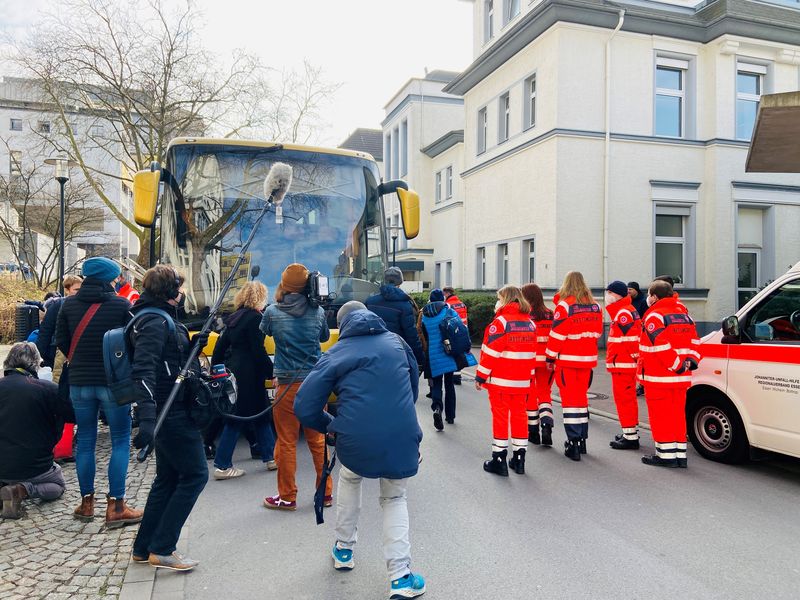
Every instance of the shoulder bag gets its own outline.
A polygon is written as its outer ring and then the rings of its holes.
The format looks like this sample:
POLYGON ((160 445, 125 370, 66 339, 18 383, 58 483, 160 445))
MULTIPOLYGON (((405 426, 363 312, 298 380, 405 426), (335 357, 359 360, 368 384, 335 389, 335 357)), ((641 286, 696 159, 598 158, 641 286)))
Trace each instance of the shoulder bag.
POLYGON ((102 304, 96 303, 90 306, 78 325, 73 335, 68 355, 63 365, 58 384, 58 391, 60 398, 68 402, 70 401, 69 365, 72 359, 80 339, 90 321, 99 309, 102 304))

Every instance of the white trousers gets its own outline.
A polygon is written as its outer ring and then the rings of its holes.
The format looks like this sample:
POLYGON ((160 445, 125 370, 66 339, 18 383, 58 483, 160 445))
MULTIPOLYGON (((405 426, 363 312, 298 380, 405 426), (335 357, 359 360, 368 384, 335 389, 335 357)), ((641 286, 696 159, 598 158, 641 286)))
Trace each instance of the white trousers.
MULTIPOLYGON (((380 478, 380 503, 383 515, 383 549, 390 581, 403 577, 410 572, 411 558, 410 554, 409 521, 407 506, 407 487, 408 479, 388 479, 380 478)), ((338 548, 353 550, 357 540, 357 528, 362 502, 362 477, 341 465, 339 473, 337 500, 337 514, 335 530, 338 548)))

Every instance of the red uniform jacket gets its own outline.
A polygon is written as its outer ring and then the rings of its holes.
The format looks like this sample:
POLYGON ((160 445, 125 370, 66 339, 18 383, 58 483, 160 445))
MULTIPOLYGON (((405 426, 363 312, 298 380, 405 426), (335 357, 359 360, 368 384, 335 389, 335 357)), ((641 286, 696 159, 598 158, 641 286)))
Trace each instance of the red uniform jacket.
POLYGON ((597 342, 603 332, 603 321, 602 312, 598 304, 578 304, 573 296, 560 300, 555 310, 553 323, 546 350, 546 358, 548 362, 556 361, 559 366, 575 368, 590 369, 597 365, 597 342))
POLYGON ((468 325, 467 307, 455 294, 446 298, 445 302, 452 307, 459 316, 464 324, 464 325, 468 325))
POLYGON ((687 389, 691 382, 691 372, 684 369, 683 363, 689 356, 699 362, 701 358, 698 348, 700 343, 693 320, 684 311, 676 297, 662 299, 652 305, 645 319, 639 345, 640 380, 647 386, 669 387, 687 389))
POLYGON ((613 373, 635 373, 639 354, 639 341, 642 329, 641 320, 631 301, 631 297, 627 296, 607 306, 606 309, 611 318, 607 343, 607 353, 606 362, 607 370, 613 373))
POLYGON ((527 393, 534 376, 536 362, 536 327, 530 318, 529 314, 521 312, 517 303, 513 302, 501 308, 496 314, 495 318, 485 331, 480 360, 476 374, 476 381, 501 391, 513 393, 527 393))
POLYGON ((537 320, 532 317, 531 320, 535 323, 537 334, 537 339, 536 358, 537 366, 543 366, 546 360, 546 350, 550 332, 553 324, 553 312, 546 308, 545 318, 537 320))

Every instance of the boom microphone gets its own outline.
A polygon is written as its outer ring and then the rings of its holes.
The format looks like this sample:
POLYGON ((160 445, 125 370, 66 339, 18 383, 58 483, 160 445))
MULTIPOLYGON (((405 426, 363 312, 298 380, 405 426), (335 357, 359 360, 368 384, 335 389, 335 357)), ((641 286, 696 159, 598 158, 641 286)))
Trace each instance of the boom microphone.
POLYGON ((264 193, 267 200, 275 205, 276 215, 276 224, 280 224, 283 222, 282 211, 282 202, 292 182, 292 166, 278 162, 273 164, 265 180, 264 187, 264 193))

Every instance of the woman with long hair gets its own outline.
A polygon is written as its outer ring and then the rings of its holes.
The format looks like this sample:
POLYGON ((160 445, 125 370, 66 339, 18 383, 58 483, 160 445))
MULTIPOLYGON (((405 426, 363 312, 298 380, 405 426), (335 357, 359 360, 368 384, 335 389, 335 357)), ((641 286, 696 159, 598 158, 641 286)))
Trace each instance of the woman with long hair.
POLYGON ((565 443, 565 455, 575 461, 580 461, 580 455, 586 453, 586 440, 588 436, 588 392, 592 379, 592 370, 597 364, 597 342, 603 331, 602 312, 580 272, 570 271, 566 275, 558 294, 559 299, 554 315, 546 351, 547 368, 554 371, 562 402, 564 428, 568 439, 565 443))
POLYGON ((476 372, 475 385, 477 390, 487 387, 492 412, 493 424, 492 458, 484 463, 484 471, 507 477, 509 465, 517 474, 523 474, 527 444, 527 432, 526 403, 535 368, 536 328, 530 317, 530 307, 519 288, 510 285, 498 290, 495 308, 495 318, 485 330, 480 361, 476 372), (506 462, 509 439, 510 428, 513 458, 506 462))
POLYGON ((553 320, 553 311, 546 307, 541 289, 536 283, 529 283, 522 286, 521 290, 526 300, 531 306, 530 318, 536 326, 537 338, 535 378, 530 388, 527 403, 528 429, 528 440, 535 445, 541 444, 547 446, 552 446, 552 430, 554 425, 552 408, 551 391, 553 375, 546 367, 545 353, 553 320))
MULTIPOLYGON (((244 284, 234 297, 234 311, 225 321, 226 328, 217 342, 212 359, 213 364, 225 364, 236 377, 238 396, 235 415, 242 417, 251 417, 266 410, 265 381, 273 377, 273 365, 266 351, 264 343, 265 336, 259 328, 267 298, 267 287, 259 282, 252 281, 244 284)), ((243 476, 245 471, 234 466, 232 460, 236 444, 246 421, 226 419, 216 452, 214 477, 218 481, 243 476)), ((253 422, 262 460, 270 471, 278 468, 273 457, 275 439, 268 418, 263 416, 253 422)))

